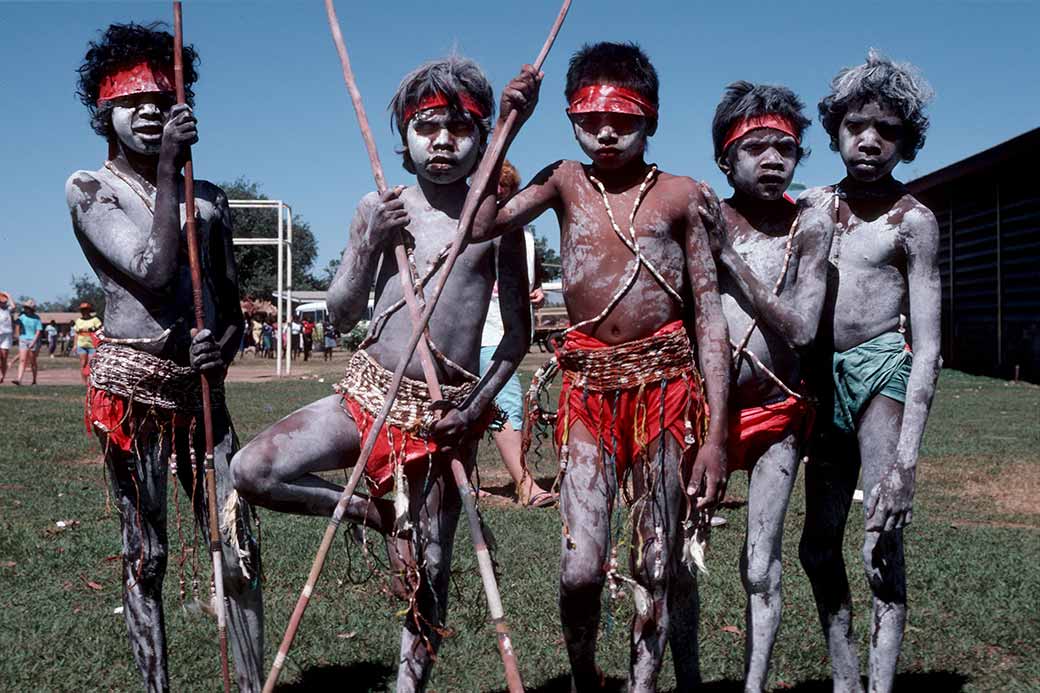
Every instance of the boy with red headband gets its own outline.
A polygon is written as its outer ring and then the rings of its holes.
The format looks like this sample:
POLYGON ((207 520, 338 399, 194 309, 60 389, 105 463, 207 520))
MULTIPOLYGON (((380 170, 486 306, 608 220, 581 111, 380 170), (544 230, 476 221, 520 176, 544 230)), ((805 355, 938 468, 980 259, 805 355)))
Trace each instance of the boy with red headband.
POLYGON ((835 692, 862 692, 856 642, 852 627, 851 592, 841 552, 845 529, 860 468, 867 499, 863 506, 865 530, 861 556, 873 599, 868 670, 870 691, 892 691, 907 615, 907 604, 903 530, 911 522, 918 453, 940 369, 940 320, 941 288, 937 260, 939 233, 934 215, 891 175, 899 161, 911 162, 924 142, 929 120, 923 110, 933 91, 914 65, 896 63, 871 50, 865 64, 841 70, 831 83, 831 93, 818 104, 821 121, 846 168, 846 176, 836 185, 808 191, 803 197, 834 219, 835 227, 829 258, 829 282, 818 341, 820 371, 812 379, 822 398, 811 463, 806 468, 806 518, 800 549, 801 560, 811 581, 831 661, 835 692))
MULTIPOLYGON (((341 266, 328 291, 329 317, 340 331, 348 333, 364 314, 372 287, 377 297, 368 335, 349 363, 338 392, 298 410, 260 433, 234 458, 235 488, 254 502, 280 511, 330 517, 343 489, 315 472, 353 466, 383 404, 392 376, 412 332, 412 322, 403 298, 402 281, 412 282, 421 301, 424 288, 436 282, 457 229, 459 216, 469 188, 467 178, 476 168, 486 146, 494 106, 491 86, 478 66, 469 59, 453 56, 422 65, 404 78, 391 103, 392 119, 401 137, 404 169, 416 175, 416 185, 365 195, 355 212, 341 266), (394 255, 394 246, 404 240, 413 270, 401 278, 394 255)), ((398 539, 387 546, 394 569, 408 571, 395 582, 395 592, 411 602, 401 639, 397 691, 423 690, 445 629, 452 549, 461 501, 449 468, 450 455, 458 456, 470 470, 475 465, 475 440, 484 429, 495 394, 504 385, 530 346, 530 320, 524 239, 521 230, 503 237, 500 243, 469 243, 462 252, 431 319, 426 337, 447 402, 431 403, 417 351, 410 358, 403 383, 365 469, 372 496, 354 495, 347 510, 347 519, 398 539), (481 333, 496 277, 496 244, 499 297, 505 333, 484 376, 479 379, 481 333), (395 488, 398 504, 380 497, 395 488)), ((490 193, 478 209, 474 227, 479 235, 495 219, 494 195, 490 193)), ((520 81, 518 100, 533 92, 538 77, 528 69, 520 81)), ((500 121, 507 116, 514 102, 504 100, 500 121)))
MULTIPOLYGON (((238 445, 224 401, 223 378, 239 344, 242 325, 229 209, 223 190, 201 179, 195 184, 206 328, 193 335, 192 285, 181 215, 183 181, 180 172, 190 147, 197 139, 197 123, 189 105, 175 105, 173 85, 173 37, 155 26, 111 25, 98 42, 92 42, 79 71, 79 96, 91 115, 92 128, 108 142, 108 159, 98 171, 75 171, 65 188, 75 235, 106 293, 105 327, 91 362, 87 400, 88 423, 101 441, 120 516, 123 542, 123 599, 132 652, 149 691, 168 690, 167 655, 161 592, 167 561, 167 474, 173 472, 195 503, 194 512, 206 532, 206 501, 202 464, 205 448, 201 419, 200 370, 209 376, 212 390, 218 506, 224 509, 223 572, 230 638, 240 689, 260 691, 263 671, 263 641, 258 548, 250 532, 251 508, 232 498, 228 461, 238 445)), ((197 56, 191 47, 183 48, 186 94, 191 103, 197 56)))
POLYGON ((801 355, 816 334, 826 287, 825 266, 833 225, 825 215, 805 205, 800 209, 784 194, 805 151, 800 142, 810 121, 803 115, 801 101, 787 88, 739 81, 728 86, 714 116, 712 131, 716 162, 733 188, 733 195, 721 203, 721 226, 708 226, 718 264, 722 304, 734 350, 728 457, 729 471, 746 470, 749 475, 747 533, 739 567, 748 597, 746 633, 745 691, 761 691, 766 682, 769 662, 781 618, 781 543, 785 516, 812 414, 802 383, 801 355))
POLYGON ((658 124, 658 77, 646 54, 634 44, 599 43, 585 46, 571 58, 565 93, 575 137, 592 162, 558 161, 545 169, 499 210, 496 231, 517 230, 551 208, 560 221, 564 295, 572 325, 556 355, 564 377, 555 431, 560 460, 561 510, 564 522, 559 607, 576 690, 599 690, 603 677, 595 662, 601 591, 608 579, 613 593, 625 584, 635 591, 637 612, 631 626, 630 691, 654 690, 669 632, 680 690, 689 690, 698 679, 695 587, 692 574, 681 562, 684 515, 701 514, 716 504, 724 491, 727 398, 729 385, 729 350, 709 242, 700 217, 705 195, 695 180, 662 172, 644 160, 647 142, 658 124), (617 547, 612 547, 612 515, 622 496, 632 504, 632 551, 627 572, 618 562, 617 547), (705 423, 706 404, 711 410, 710 424, 705 423), (695 334, 696 353, 687 333, 695 334))

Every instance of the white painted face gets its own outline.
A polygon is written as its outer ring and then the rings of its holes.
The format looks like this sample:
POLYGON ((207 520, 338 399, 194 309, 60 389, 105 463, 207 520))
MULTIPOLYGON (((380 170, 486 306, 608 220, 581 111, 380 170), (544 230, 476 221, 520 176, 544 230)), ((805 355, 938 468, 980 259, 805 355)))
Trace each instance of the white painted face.
POLYGON ((418 112, 408 123, 406 134, 408 152, 418 175, 435 183, 444 185, 453 183, 469 175, 475 166, 480 151, 478 127, 471 119, 454 115, 445 106, 418 112))
POLYGON ((571 118, 575 136, 582 149, 598 168, 609 170, 620 169, 630 162, 642 156, 645 150, 648 134, 648 121, 645 117, 626 114, 593 112, 589 113, 573 114, 571 118))
POLYGON ((877 102, 870 102, 848 110, 840 126, 838 136, 839 152, 850 176, 862 182, 874 182, 890 174, 900 160, 900 152, 905 134, 903 118, 890 108, 877 102))
POLYGON ((729 178, 735 189, 760 200, 771 201, 780 199, 790 184, 798 161, 798 142, 789 134, 770 128, 758 128, 747 133, 731 145, 719 163, 721 169, 729 178))
POLYGON ((153 92, 130 95, 114 99, 111 116, 113 129, 122 145, 135 153, 146 155, 157 155, 160 150, 163 129, 175 100, 171 95, 153 92))

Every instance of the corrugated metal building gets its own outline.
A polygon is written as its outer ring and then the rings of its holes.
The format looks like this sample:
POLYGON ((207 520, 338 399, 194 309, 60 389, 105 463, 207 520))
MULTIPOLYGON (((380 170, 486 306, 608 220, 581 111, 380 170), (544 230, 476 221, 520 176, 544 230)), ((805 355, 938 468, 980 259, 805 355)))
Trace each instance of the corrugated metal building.
POLYGON ((934 212, 940 229, 939 263, 942 280, 942 351, 945 365, 962 371, 1011 379, 1018 367, 1021 379, 1040 383, 1040 171, 1040 127, 996 146, 908 183, 911 192, 934 212))

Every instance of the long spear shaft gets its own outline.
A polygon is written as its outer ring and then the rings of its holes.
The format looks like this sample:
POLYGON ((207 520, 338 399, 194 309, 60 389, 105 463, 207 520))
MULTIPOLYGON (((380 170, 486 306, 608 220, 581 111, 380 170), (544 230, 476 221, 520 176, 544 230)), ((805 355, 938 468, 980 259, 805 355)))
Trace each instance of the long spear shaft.
MULTIPOLYGON (((225 693, 229 693, 231 689, 228 656, 221 542, 218 521, 214 459, 214 441, 210 384, 205 372, 200 374, 205 442, 205 472, 209 533, 209 547, 212 559, 223 686, 225 693)), ((190 148, 184 166, 184 187, 187 245, 191 276, 196 330, 205 329, 201 269, 196 226, 193 169, 190 148)), ((174 20, 174 72, 177 102, 181 104, 186 103, 183 73, 183 38, 181 2, 175 0, 173 4, 174 20)))
MULTIPOLYGON (((475 175, 460 216, 459 229, 431 298, 417 321, 413 320, 413 330, 409 343, 393 375, 382 409, 373 423, 372 430, 364 442, 358 460, 342 493, 324 534, 304 587, 295 607, 264 688, 264 693, 272 693, 285 661, 341 521, 377 439, 376 433, 384 424, 403 379, 404 372, 422 337, 451 270, 471 229, 479 200, 483 197, 493 171, 504 156, 505 145, 518 117, 514 110, 494 135, 491 144, 475 175)), ((536 71, 540 69, 557 36, 572 0, 565 0, 534 64, 536 71)), ((496 628, 503 657, 512 656, 512 648, 504 620, 496 619, 496 628)), ((460 463, 457 471, 453 460, 453 474, 458 482, 459 471, 466 484, 459 486, 464 505, 473 505, 473 494, 460 463)), ((343 40, 330 0, 325 2, 337 48, 343 40)), ((366 140, 371 163, 377 162, 374 144, 366 140)), ((360 95, 348 79, 348 88, 360 104, 360 95)), ((492 610, 501 613, 500 600, 497 605, 492 601, 492 610)), ((467 508, 472 533, 474 519, 467 508)), ((485 591, 491 599, 488 583, 485 579, 485 591)), ((482 553, 478 551, 478 564, 483 562, 482 553)), ((344 69, 349 70, 349 58, 344 63, 344 69)), ((483 555, 490 565, 490 557, 485 551, 483 555)), ((511 681, 509 690, 515 690, 511 681)))

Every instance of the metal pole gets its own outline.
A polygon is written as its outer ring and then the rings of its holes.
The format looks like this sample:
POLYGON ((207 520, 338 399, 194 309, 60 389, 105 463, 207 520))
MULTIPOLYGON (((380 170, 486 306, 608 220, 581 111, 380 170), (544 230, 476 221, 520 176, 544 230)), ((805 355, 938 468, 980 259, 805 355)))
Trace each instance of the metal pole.
MULTIPOLYGON (((279 214, 281 215, 284 209, 287 218, 288 232, 286 251, 287 252, 286 271, 286 306, 289 316, 290 325, 295 319, 295 314, 292 299, 293 271, 293 230, 292 226, 291 213, 283 203, 279 199, 279 214)), ((292 347, 287 351, 286 358, 286 374, 291 376, 292 368, 292 359, 291 361, 292 347)), ((290 328, 289 338, 290 344, 293 338, 290 328)))
POLYGON ((279 211, 277 222, 277 281, 278 291, 276 297, 276 324, 274 334, 276 345, 276 375, 280 377, 282 373, 282 356, 283 348, 282 341, 284 284, 283 233, 282 217, 279 211))

